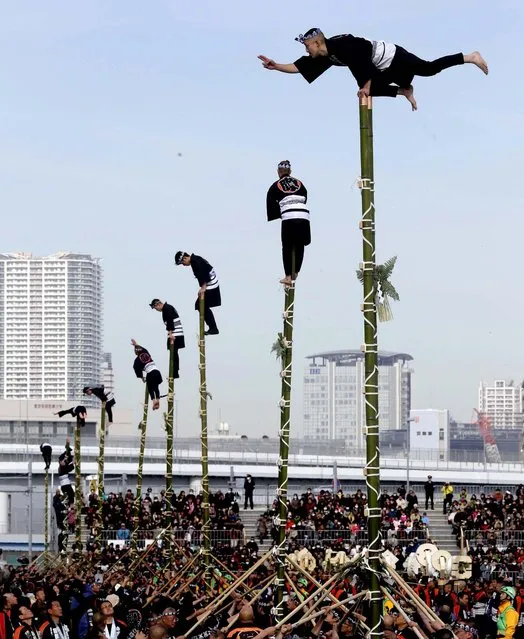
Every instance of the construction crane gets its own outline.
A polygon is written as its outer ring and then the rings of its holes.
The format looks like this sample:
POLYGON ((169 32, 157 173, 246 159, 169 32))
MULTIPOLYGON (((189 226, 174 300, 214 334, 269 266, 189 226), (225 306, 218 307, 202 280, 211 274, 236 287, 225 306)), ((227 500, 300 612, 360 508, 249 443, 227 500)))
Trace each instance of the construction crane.
POLYGON ((484 442, 485 458, 488 463, 500 463, 502 460, 493 432, 491 420, 487 414, 474 409, 474 413, 476 418, 476 422, 480 433, 484 442))

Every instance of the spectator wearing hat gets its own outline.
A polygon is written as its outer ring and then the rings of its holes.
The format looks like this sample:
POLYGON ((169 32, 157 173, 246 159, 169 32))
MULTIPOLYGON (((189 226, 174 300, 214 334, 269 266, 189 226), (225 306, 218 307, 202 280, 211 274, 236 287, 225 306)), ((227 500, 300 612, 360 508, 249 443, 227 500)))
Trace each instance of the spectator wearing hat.
POLYGON ((200 286, 197 299, 195 303, 195 310, 199 311, 200 299, 204 298, 204 320, 208 328, 205 335, 217 335, 219 332, 213 312, 212 308, 221 306, 221 294, 218 277, 212 265, 204 258, 195 254, 189 254, 183 251, 178 251, 175 256, 175 261, 176 265, 190 266, 196 279, 198 280, 200 286))
POLYGON ((287 159, 279 163, 277 169, 279 179, 270 186, 266 197, 267 219, 271 221, 278 219, 282 219, 281 232, 282 254, 285 276, 280 282, 287 286, 291 285, 292 280, 296 279, 302 265, 304 254, 304 248, 311 243, 310 224, 310 213, 307 207, 307 189, 301 181, 291 175, 291 164, 287 159))
POLYGON ((497 638, 504 639, 513 639, 517 628, 519 616, 514 607, 514 603, 516 595, 516 590, 511 586, 503 586, 500 591, 500 603, 498 608, 497 623, 497 638))

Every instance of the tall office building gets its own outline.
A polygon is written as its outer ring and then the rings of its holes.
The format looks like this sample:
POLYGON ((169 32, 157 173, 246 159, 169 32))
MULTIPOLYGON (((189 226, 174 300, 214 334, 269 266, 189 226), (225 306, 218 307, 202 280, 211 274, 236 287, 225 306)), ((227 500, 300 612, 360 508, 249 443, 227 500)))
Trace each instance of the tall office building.
POLYGON ((94 403, 81 394, 83 386, 100 382, 102 362, 102 272, 99 260, 89 255, 67 252, 39 258, 25 253, 0 253, 0 399, 82 400, 87 406, 94 403))
MULTIPOLYGON (((315 354, 308 357, 304 377, 304 435, 306 439, 320 440, 331 439, 342 439, 357 448, 363 447, 364 441, 365 408, 364 397, 364 357, 361 351, 344 350, 315 354)), ((380 429, 401 429, 407 426, 411 405, 411 370, 408 364, 414 358, 404 353, 379 352, 379 395, 380 429)))
POLYGON ((479 411, 486 414, 491 420, 492 426, 496 429, 517 429, 522 428, 523 422, 523 408, 522 389, 520 385, 515 386, 512 382, 508 383, 503 380, 495 380, 491 387, 481 381, 479 386, 478 403, 479 411))

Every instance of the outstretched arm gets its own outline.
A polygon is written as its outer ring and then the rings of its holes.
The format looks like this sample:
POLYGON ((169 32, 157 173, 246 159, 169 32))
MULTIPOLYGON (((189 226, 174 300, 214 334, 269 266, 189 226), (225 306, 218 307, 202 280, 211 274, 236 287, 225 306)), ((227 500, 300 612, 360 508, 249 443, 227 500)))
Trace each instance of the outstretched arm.
POLYGON ((263 67, 269 70, 275 70, 286 73, 299 73, 298 69, 294 63, 286 64, 277 63, 273 60, 262 55, 259 55, 258 58, 262 63, 263 67))

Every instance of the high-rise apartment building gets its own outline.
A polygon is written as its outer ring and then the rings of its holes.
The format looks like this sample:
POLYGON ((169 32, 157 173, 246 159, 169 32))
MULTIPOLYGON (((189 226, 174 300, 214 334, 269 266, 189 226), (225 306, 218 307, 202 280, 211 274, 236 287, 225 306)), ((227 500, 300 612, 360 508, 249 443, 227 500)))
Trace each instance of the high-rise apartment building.
POLYGON ((479 412, 484 413, 490 418, 492 426, 496 429, 518 429, 522 428, 523 422, 523 408, 522 389, 520 385, 516 385, 512 382, 508 383, 504 380, 495 380, 491 387, 481 381, 479 387, 478 402, 479 412))
POLYGON ((99 260, 89 255, 65 252, 39 258, 27 253, 0 253, 0 399, 82 400, 87 406, 93 402, 81 394, 83 386, 101 382, 103 325, 102 320, 102 272, 99 260))
POLYGON ((112 364, 112 354, 108 352, 104 352, 102 358, 101 381, 106 391, 110 392, 114 392, 114 372, 112 364))
MULTIPOLYGON (((360 351, 342 350, 308 356, 304 377, 304 435, 306 439, 341 439, 358 448, 362 447, 364 442, 365 407, 364 398, 364 354, 360 351)), ((407 364, 413 359, 410 355, 403 353, 379 352, 379 421, 381 430, 406 428, 411 408, 411 370, 407 364)))

